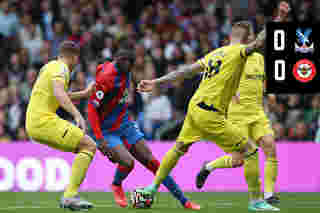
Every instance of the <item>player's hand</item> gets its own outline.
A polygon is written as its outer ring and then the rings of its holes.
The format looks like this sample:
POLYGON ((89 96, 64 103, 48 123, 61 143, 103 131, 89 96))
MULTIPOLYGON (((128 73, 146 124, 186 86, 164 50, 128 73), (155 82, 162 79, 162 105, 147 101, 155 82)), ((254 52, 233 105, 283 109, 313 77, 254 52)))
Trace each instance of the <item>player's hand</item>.
POLYGON ((290 8, 288 3, 284 1, 280 2, 278 10, 279 12, 278 11, 279 16, 278 18, 280 22, 287 21, 288 16, 289 14, 290 8))
POLYGON ((154 89, 156 82, 153 80, 142 80, 138 85, 137 90, 140 92, 150 92, 154 89))
POLYGON ((75 120, 78 127, 82 129, 85 133, 87 132, 87 128, 86 123, 83 117, 80 113, 77 113, 75 117, 74 116, 74 120, 75 120))

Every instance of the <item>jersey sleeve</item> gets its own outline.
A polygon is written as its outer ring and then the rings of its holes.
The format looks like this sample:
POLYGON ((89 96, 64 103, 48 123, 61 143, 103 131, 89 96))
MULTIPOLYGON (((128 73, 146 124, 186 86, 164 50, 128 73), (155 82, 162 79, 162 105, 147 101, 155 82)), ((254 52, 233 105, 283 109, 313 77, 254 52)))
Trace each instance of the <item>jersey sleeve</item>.
POLYGON ((254 54, 247 58, 246 65, 245 64, 246 68, 247 69, 254 68, 260 70, 258 71, 264 73, 264 58, 261 54, 257 53, 254 53, 254 54))
POLYGON ((101 104, 106 93, 107 93, 106 89, 101 85, 97 85, 96 83, 95 93, 91 96, 93 97, 91 98, 94 105, 94 106, 98 108, 101 104))
POLYGON ((256 54, 254 54, 249 57, 248 58, 245 64, 245 65, 244 69, 246 70, 250 70, 259 69, 261 68, 260 62, 261 63, 259 56, 256 54))
POLYGON ((61 82, 65 85, 67 84, 68 74, 68 70, 62 65, 54 64, 47 68, 51 70, 52 70, 53 74, 52 75, 52 80, 56 80, 61 82))
POLYGON ((114 77, 110 75, 101 73, 96 79, 95 91, 93 95, 91 96, 91 100, 94 105, 96 108, 100 107, 102 103, 104 98, 108 93, 112 92, 112 90, 114 87, 114 77))
POLYGON ((246 50, 247 46, 245 45, 234 45, 232 49, 230 50, 232 51, 239 56, 240 56, 241 59, 246 59, 248 55, 246 54, 246 50))

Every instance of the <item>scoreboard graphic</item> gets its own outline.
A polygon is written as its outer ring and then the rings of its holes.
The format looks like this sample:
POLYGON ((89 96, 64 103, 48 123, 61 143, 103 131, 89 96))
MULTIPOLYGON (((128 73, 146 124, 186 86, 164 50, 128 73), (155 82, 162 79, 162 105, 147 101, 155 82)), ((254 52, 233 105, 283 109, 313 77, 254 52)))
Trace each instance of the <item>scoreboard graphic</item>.
POLYGON ((281 94, 290 93, 320 93, 320 36, 320 25, 308 23, 299 23, 291 22, 285 23, 275 22, 271 22, 267 24, 266 52, 265 57, 265 70, 267 77, 267 85, 266 92, 269 93, 281 94))

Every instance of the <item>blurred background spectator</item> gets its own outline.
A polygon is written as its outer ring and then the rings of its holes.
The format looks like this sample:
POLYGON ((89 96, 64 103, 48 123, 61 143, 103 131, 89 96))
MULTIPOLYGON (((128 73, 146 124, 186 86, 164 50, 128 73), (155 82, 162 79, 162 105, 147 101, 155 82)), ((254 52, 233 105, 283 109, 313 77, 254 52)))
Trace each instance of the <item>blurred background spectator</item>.
MULTIPOLYGON (((132 70, 137 74, 132 77, 134 82, 129 91, 129 99, 130 113, 138 122, 148 139, 154 139, 173 140, 177 135, 185 115, 190 98, 199 84, 200 76, 160 87, 151 95, 137 93, 135 87, 140 80, 158 77, 172 71, 182 64, 195 62, 201 56, 225 44, 228 40, 232 21, 239 19, 249 19, 253 24, 256 32, 260 31, 267 20, 277 15, 274 9, 279 1, 257 0, 157 0, 141 0, 137 1, 117 0, 0 0, 0 138, 0 142, 20 141, 27 140, 24 125, 24 118, 27 104, 35 81, 41 66, 57 56, 59 44, 66 39, 76 41, 82 46, 81 63, 72 77, 71 90, 82 90, 94 79, 97 65, 104 60, 111 60, 114 53, 123 40, 128 40, 134 48, 136 55, 136 60, 132 70)), ((320 95, 310 95, 292 94, 266 97, 266 108, 276 135, 277 140, 310 141, 316 140, 320 143, 319 119, 320 111, 320 95)), ((302 21, 315 20, 320 20, 320 15, 316 12, 320 7, 319 1, 313 0, 292 0, 294 10, 299 14, 298 19, 302 21)), ((86 113, 86 100, 75 102, 81 113, 86 113)), ((66 112, 59 110, 59 114, 66 119, 70 118, 66 112)))

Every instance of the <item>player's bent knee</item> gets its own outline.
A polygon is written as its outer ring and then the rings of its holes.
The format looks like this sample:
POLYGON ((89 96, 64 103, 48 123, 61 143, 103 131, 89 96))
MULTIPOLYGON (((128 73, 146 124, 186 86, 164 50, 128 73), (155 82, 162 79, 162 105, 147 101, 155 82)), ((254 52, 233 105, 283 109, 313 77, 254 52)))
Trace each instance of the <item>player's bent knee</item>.
POLYGON ((272 136, 264 136, 261 140, 260 144, 264 151, 266 155, 271 157, 275 157, 276 153, 276 145, 274 140, 272 136))

